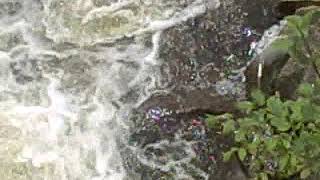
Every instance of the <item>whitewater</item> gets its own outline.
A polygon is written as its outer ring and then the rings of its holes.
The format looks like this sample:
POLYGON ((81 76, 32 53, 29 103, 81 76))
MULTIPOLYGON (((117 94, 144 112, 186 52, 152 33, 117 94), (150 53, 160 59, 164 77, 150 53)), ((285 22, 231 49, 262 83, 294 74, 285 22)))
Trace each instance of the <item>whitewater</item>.
POLYGON ((206 10, 218 7, 220 2, 212 0, 55 0, 0 0, 0 7, 0 171, 1 179, 52 180, 119 180, 127 178, 119 151, 117 141, 125 141, 125 135, 128 129, 128 115, 132 109, 137 107, 149 97, 157 89, 157 85, 160 81, 160 68, 161 62, 157 57, 162 31, 204 13, 206 10))

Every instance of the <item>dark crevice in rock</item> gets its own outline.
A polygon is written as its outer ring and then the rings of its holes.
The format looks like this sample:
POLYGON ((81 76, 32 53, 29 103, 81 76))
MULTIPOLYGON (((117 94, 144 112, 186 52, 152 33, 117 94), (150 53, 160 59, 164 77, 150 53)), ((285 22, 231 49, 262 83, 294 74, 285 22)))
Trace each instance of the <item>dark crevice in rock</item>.
POLYGON ((277 12, 277 17, 280 19, 284 18, 286 16, 290 15, 294 15, 298 9, 311 6, 320 6, 320 1, 305 0, 293 1, 288 0, 284 0, 276 5, 274 9, 275 9, 275 12, 277 12))

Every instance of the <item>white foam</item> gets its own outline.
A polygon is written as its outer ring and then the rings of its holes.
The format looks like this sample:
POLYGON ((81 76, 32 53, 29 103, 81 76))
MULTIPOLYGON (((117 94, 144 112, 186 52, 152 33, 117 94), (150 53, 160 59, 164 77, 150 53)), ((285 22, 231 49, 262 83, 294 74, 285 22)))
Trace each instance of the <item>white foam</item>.
POLYGON ((199 0, 195 2, 194 1, 194 5, 191 5, 186 8, 178 15, 167 20, 159 20, 153 21, 145 28, 137 31, 132 34, 132 35, 136 35, 148 32, 151 32, 163 30, 167 29, 183 22, 189 19, 197 16, 203 14, 206 10, 206 4, 203 3, 203 1, 199 0))
POLYGON ((150 63, 153 65, 157 64, 156 63, 157 58, 159 50, 161 34, 163 32, 159 31, 155 33, 154 33, 152 37, 152 42, 153 46, 152 50, 146 58, 145 57, 145 62, 150 63))
MULTIPOLYGON (((36 174, 44 179, 56 179, 69 180, 80 179, 87 180, 91 179, 100 180, 121 180, 126 176, 117 144, 117 139, 124 135, 122 130, 128 129, 126 115, 135 107, 139 105, 151 95, 160 79, 159 68, 160 64, 157 60, 162 31, 205 12, 206 6, 202 0, 195 1, 184 9, 170 12, 166 12, 165 16, 172 14, 172 17, 155 20, 151 18, 136 30, 128 31, 126 35, 139 36, 148 33, 152 33, 152 47, 145 47, 143 41, 124 45, 124 50, 120 50, 116 47, 99 47, 93 51, 83 48, 58 49, 58 42, 73 42, 81 47, 83 42, 90 42, 89 45, 104 42, 109 38, 89 40, 84 36, 74 41, 69 41, 68 33, 73 32, 60 24, 49 24, 47 17, 54 18, 59 22, 64 20, 62 16, 49 16, 52 10, 48 8, 50 4, 59 2, 55 0, 45 0, 39 1, 25 0, 23 10, 24 18, 20 15, 9 20, 0 22, 0 27, 7 32, 16 31, 22 35, 24 43, 19 44, 6 52, 0 52, 0 91, 1 95, 0 104, 0 113, 6 115, 8 123, 21 131, 21 136, 17 141, 19 149, 16 159, 11 161, 23 163, 31 162, 34 168, 38 168, 40 175, 36 174), (22 63, 22 70, 27 69, 23 63, 31 63, 31 69, 13 74, 9 65, 13 63, 22 63), (138 94, 135 101, 120 101, 132 89, 138 94), (23 83, 19 82, 15 79, 28 77, 28 73, 41 75, 39 79, 32 79, 23 83), (77 63, 88 63, 82 72, 77 74, 78 68, 77 63), (137 63, 137 68, 129 66, 122 62, 128 63, 133 62, 137 63), (41 7, 39 2, 43 3, 43 10, 30 7, 41 7), (53 170, 43 171, 50 166, 53 170)), ((103 17, 109 12, 119 10, 131 3, 139 3, 139 0, 123 1, 108 7, 101 7, 94 9, 92 2, 82 0, 76 2, 72 9, 80 13, 87 12, 81 23, 86 23, 99 16, 103 17)), ((119 39, 116 35, 112 40, 119 39)), ((150 4, 155 7, 158 4, 150 4)), ((190 160, 189 156, 186 161, 190 160)), ((188 153, 192 152, 188 149, 188 153)))
POLYGON ((88 12, 83 19, 82 18, 81 24, 85 24, 92 20, 96 18, 100 18, 118 10, 120 10, 122 8, 131 4, 133 4, 136 2, 133 0, 129 0, 131 1, 121 1, 117 3, 112 4, 109 6, 104 6, 96 8, 93 9, 88 12))
MULTIPOLYGON (((109 6, 95 7, 97 8, 92 7, 85 11, 85 15, 82 16, 77 10, 79 5, 75 5, 72 1, 63 1, 64 5, 57 11, 52 9, 52 2, 46 3, 46 16, 44 20, 44 24, 46 27, 46 36, 55 41, 56 42, 70 42, 82 45, 93 45, 98 43, 111 42, 124 37, 130 37, 144 34, 147 32, 153 32, 166 29, 204 13, 208 9, 219 6, 219 1, 213 1, 209 3, 205 0, 194 0, 186 7, 182 9, 179 7, 179 3, 174 2, 152 2, 149 6, 147 2, 134 0, 126 0, 113 3, 109 6), (91 28, 89 24, 104 18, 111 18, 110 21, 121 21, 116 18, 124 18, 126 22, 113 29, 105 28, 105 32, 98 29, 88 34, 87 30, 91 28), (65 21, 60 17, 65 15, 64 12, 69 12, 70 18, 78 18, 81 22, 72 26, 65 26, 65 21), (172 8, 165 11, 161 8, 169 3, 166 8, 172 8), (164 11, 160 13, 157 11, 164 11)), ((99 28, 101 24, 96 24, 94 28, 99 28)))

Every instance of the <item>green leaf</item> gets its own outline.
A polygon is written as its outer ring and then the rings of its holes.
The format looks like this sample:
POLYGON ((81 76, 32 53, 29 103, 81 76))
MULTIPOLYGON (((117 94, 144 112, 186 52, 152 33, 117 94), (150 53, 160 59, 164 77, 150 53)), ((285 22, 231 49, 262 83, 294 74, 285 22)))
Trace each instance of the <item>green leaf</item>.
POLYGON ((303 37, 295 37, 291 38, 295 40, 292 41, 294 42, 292 47, 289 48, 288 52, 291 58, 298 63, 302 65, 306 65, 310 64, 312 59, 307 57, 306 54, 305 49, 306 49, 305 45, 305 41, 303 37))
POLYGON ((267 107, 270 112, 274 115, 278 117, 286 117, 284 116, 288 115, 288 110, 286 106, 280 99, 280 98, 273 96, 271 97, 267 100, 267 107))
POLYGON ((225 162, 230 160, 233 153, 232 151, 228 151, 224 153, 223 154, 223 161, 225 162))
POLYGON ((316 119, 319 113, 315 107, 310 101, 306 101, 303 106, 302 105, 301 111, 303 118, 303 119, 305 122, 310 121, 312 121, 316 119))
POLYGON ((299 99, 295 101, 286 101, 287 105, 291 111, 292 112, 290 116, 291 123, 292 122, 299 122, 303 119, 302 112, 301 110, 303 105, 304 105, 304 101, 301 99, 299 99))
POLYGON ((247 149, 250 154, 255 155, 256 155, 258 148, 258 144, 256 143, 251 143, 247 145, 247 149))
POLYGON ((311 170, 307 168, 308 169, 303 169, 305 170, 301 171, 300 176, 302 179, 305 179, 310 176, 311 172, 311 170))
POLYGON ((273 151, 276 147, 278 143, 278 140, 274 138, 271 138, 265 141, 266 149, 267 151, 272 152, 273 152, 273 151))
POLYGON ((206 121, 207 125, 209 128, 213 128, 217 126, 215 125, 217 125, 219 121, 217 117, 214 115, 207 114, 206 117, 207 115, 206 121))
POLYGON ((287 154, 285 155, 280 157, 279 164, 279 170, 282 171, 284 170, 287 165, 289 161, 290 156, 287 154))
POLYGON ((294 140, 293 145, 294 145, 292 149, 294 152, 305 157, 306 158, 313 159, 320 154, 319 149, 320 151, 320 134, 317 133, 313 134, 312 134, 308 131, 302 131, 301 133, 300 131, 300 136, 294 140))
POLYGON ((317 129, 316 125, 313 123, 308 123, 307 126, 307 128, 313 131, 316 131, 317 129))
POLYGON ((285 19, 287 20, 287 25, 285 29, 285 33, 289 36, 290 39, 298 38, 302 38, 303 33, 302 35, 301 33, 303 32, 300 31, 300 27, 302 22, 302 18, 299 16, 295 16, 295 15, 293 16, 289 16, 285 19))
POLYGON ((247 152, 244 148, 240 148, 238 151, 238 155, 240 160, 243 161, 245 158, 247 154, 247 152))
POLYGON ((288 53, 291 58, 295 61, 301 64, 306 64, 305 61, 305 59, 301 60, 302 59, 298 58, 297 51, 295 47, 292 47, 288 49, 288 53))
POLYGON ((263 106, 265 103, 265 95, 261 92, 263 91, 258 90, 254 90, 251 94, 251 96, 254 102, 259 106, 263 106))
POLYGON ((282 145, 287 149, 289 149, 291 145, 290 141, 289 141, 285 139, 281 139, 282 145))
POLYGON ((271 125, 277 128, 277 130, 282 131, 286 131, 290 129, 291 128, 291 124, 284 118, 275 117, 270 120, 271 125))
POLYGON ((235 129, 235 124, 234 120, 231 119, 227 120, 227 121, 223 123, 223 132, 224 134, 228 134, 234 131, 235 129))
MULTIPOLYGON (((251 113, 251 118, 258 122, 258 123, 265 123, 265 117, 266 111, 262 109, 260 109, 251 113)), ((261 125, 263 124, 259 124, 261 125)))
POLYGON ((298 154, 300 154, 304 153, 304 151, 307 145, 307 139, 310 137, 304 132, 302 132, 298 138, 294 140, 293 145, 294 143, 293 150, 294 152, 298 154))
POLYGON ((214 128, 218 126, 219 127, 221 122, 224 120, 229 119, 233 119, 233 115, 229 113, 223 113, 225 114, 217 115, 206 114, 206 122, 209 128, 214 128))
POLYGON ((248 101, 243 101, 238 103, 237 102, 237 107, 238 109, 243 111, 247 113, 250 113, 254 107, 254 104, 252 102, 248 101))
POLYGON ((299 131, 299 130, 303 129, 304 125, 304 123, 302 122, 300 122, 298 123, 293 126, 293 130, 295 131, 299 131))
POLYGON ((272 42, 271 47, 277 50, 282 50, 280 51, 288 52, 290 47, 291 47, 295 44, 294 43, 288 36, 284 36, 280 38, 279 38, 272 42))
POLYGON ((287 25, 288 27, 287 32, 289 35, 290 36, 297 37, 301 37, 301 32, 299 30, 300 26, 301 28, 302 22, 302 17, 297 15, 290 15, 292 16, 288 16, 285 18, 287 21, 287 25))
POLYGON ((268 180, 268 175, 265 173, 260 173, 259 176, 258 180, 268 180))
POLYGON ((303 33, 306 39, 307 36, 308 38, 310 26, 315 13, 317 12, 315 11, 311 11, 307 12, 302 18, 302 21, 300 27, 300 28, 303 33))
POLYGON ((314 91, 314 89, 311 84, 304 83, 300 85, 299 84, 298 91, 297 89, 298 94, 303 96, 306 97, 311 97, 313 95, 314 91))
POLYGON ((246 132, 241 129, 235 132, 235 137, 234 138, 236 142, 240 142, 246 140, 246 136, 245 138, 246 132))
POLYGON ((292 168, 293 166, 295 170, 296 168, 296 167, 298 164, 298 160, 296 155, 292 154, 290 156, 290 165, 292 168))
POLYGON ((233 155, 234 152, 238 150, 238 148, 230 148, 232 149, 228 151, 223 153, 223 161, 225 162, 230 160, 232 155, 233 155))
POLYGON ((252 118, 245 118, 241 119, 238 119, 239 125, 240 127, 245 129, 250 128, 250 129, 252 128, 261 126, 262 124, 258 121, 252 118))

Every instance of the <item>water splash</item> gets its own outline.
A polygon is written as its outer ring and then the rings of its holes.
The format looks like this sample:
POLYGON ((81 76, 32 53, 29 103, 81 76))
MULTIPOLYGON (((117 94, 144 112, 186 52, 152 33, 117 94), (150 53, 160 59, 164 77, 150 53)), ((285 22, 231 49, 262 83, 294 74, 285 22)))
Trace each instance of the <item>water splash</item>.
POLYGON ((160 79, 159 67, 161 63, 157 61, 158 45, 162 30, 205 12, 208 2, 200 0, 175 1, 161 0, 54 0, 4 0, 0 2, 1 7, 0 28, 0 133, 0 174, 7 179, 60 179, 64 180, 81 179, 107 180, 124 179, 126 175, 118 149, 117 141, 124 137, 128 128, 126 115, 151 95, 160 79), (144 45, 151 36, 152 47, 144 45))
POLYGON ((120 0, 115 2, 109 1, 101 6, 93 1, 71 0, 62 0, 58 1, 47 1, 44 8, 48 10, 44 13, 46 17, 44 23, 46 27, 46 33, 49 38, 54 39, 55 42, 67 42, 78 43, 84 45, 107 42, 112 42, 117 39, 127 36, 131 36, 143 33, 167 28, 181 22, 205 12, 206 8, 205 4, 203 0, 178 0, 174 1, 162 0, 145 0, 141 1, 135 0, 120 0))

